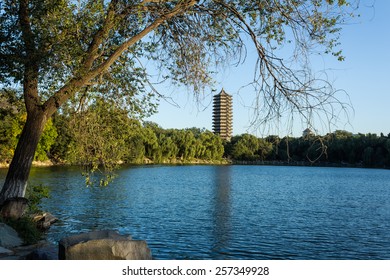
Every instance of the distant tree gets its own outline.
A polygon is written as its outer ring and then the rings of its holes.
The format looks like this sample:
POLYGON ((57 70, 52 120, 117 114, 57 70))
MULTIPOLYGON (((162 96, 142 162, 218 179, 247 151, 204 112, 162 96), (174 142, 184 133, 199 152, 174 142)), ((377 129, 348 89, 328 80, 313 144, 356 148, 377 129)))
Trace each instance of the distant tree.
POLYGON ((53 123, 52 119, 49 119, 46 123, 41 137, 39 142, 38 143, 37 149, 35 153, 34 159, 38 161, 45 161, 49 159, 50 152, 51 148, 55 143, 58 135, 57 130, 53 123))
POLYGON ((157 136, 161 134, 162 132, 163 134, 163 128, 158 124, 154 122, 148 121, 144 122, 143 123, 143 127, 146 128, 151 129, 157 136))
MULTIPOLYGON (((385 143, 384 142, 384 146, 387 152, 390 154, 390 139, 387 139, 385 143)), ((389 136, 388 138, 390 138, 389 136)))
POLYGON ((194 158, 196 153, 196 139, 194 135, 191 130, 175 130, 174 132, 173 130, 172 138, 178 148, 178 152, 177 156, 183 160, 188 161, 186 160, 190 160, 194 158))
POLYGON ((126 142, 126 146, 128 150, 128 154, 123 157, 126 162, 139 164, 144 162, 145 153, 145 149, 144 140, 142 132, 142 128, 140 125, 139 127, 133 128, 133 134, 126 142))
POLYGON ((272 149, 272 145, 271 143, 252 135, 248 134, 244 134, 234 138, 232 142, 234 141, 231 153, 232 158, 238 160, 265 160, 267 156, 271 153, 272 149))
POLYGON ((268 142, 263 139, 260 138, 258 141, 259 147, 256 153, 258 156, 260 160, 266 160, 272 151, 273 150, 273 146, 272 143, 268 142))
POLYGON ((188 128, 185 130, 191 131, 193 133, 194 137, 198 138, 205 132, 207 131, 203 128, 191 127, 193 128, 188 128))
POLYGON ((162 155, 160 151, 159 142, 155 132, 151 127, 144 127, 142 131, 145 150, 145 156, 154 161, 160 162, 161 160, 162 155))
POLYGON ((258 63, 256 83, 260 102, 265 107, 258 107, 259 115, 271 119, 286 111, 299 112, 305 117, 317 107, 329 113, 336 102, 333 90, 326 81, 321 84, 305 65, 300 65, 315 47, 320 52, 330 53, 339 59, 343 59, 338 43, 340 24, 350 14, 348 2, 344 0, 268 1, 181 0, 173 1, 149 0, 130 1, 54 0, 2 0, 0 7, 0 82, 19 86, 23 95, 27 113, 27 119, 21 134, 0 195, 0 205, 8 198, 24 195, 32 161, 45 125, 54 113, 70 100, 76 101, 87 93, 114 100, 142 116, 155 108, 149 107, 155 95, 145 68, 142 64, 143 59, 157 61, 157 67, 164 70, 161 77, 192 88, 198 94, 212 82, 211 70, 215 66, 232 64, 235 57, 238 64, 245 55, 247 37, 252 41, 258 55, 258 63), (279 45, 291 43, 296 52, 294 57, 299 57, 296 70, 291 62, 281 59, 275 51, 279 45))
MULTIPOLYGON (((7 162, 11 161, 19 138, 21 134, 26 117, 25 109, 22 100, 14 90, 2 89, 0 97, 0 161, 7 162)), ((41 138, 38 144, 34 157, 35 160, 40 161, 47 160, 50 153, 50 150, 56 140, 57 134, 56 128, 50 119, 46 124, 41 138)))
POLYGON ((161 155, 162 161, 167 160, 171 160, 176 158, 179 150, 177 146, 174 142, 172 138, 165 133, 159 135, 159 140, 158 138, 160 148, 161 150, 161 155))
POLYGON ((69 155, 70 149, 74 144, 75 139, 73 138, 73 134, 69 116, 62 114, 56 113, 53 117, 53 125, 56 127, 57 135, 56 141, 54 143, 51 147, 50 152, 51 160, 58 162, 63 162, 67 160, 69 155))
POLYGON ((371 146, 364 148, 363 157, 363 161, 364 165, 368 166, 372 166, 373 164, 374 154, 374 150, 371 146))
POLYGON ((224 149, 223 145, 222 140, 218 135, 216 135, 209 131, 202 131, 201 129, 199 136, 198 135, 199 145, 199 150, 196 155, 197 158, 208 160, 218 160, 222 159, 224 153, 224 149))
POLYGON ((22 130, 23 124, 23 118, 25 118, 23 108, 23 104, 20 99, 17 95, 15 91, 3 89, 0 96, 0 161, 6 162, 11 160, 17 143, 18 138, 22 130))

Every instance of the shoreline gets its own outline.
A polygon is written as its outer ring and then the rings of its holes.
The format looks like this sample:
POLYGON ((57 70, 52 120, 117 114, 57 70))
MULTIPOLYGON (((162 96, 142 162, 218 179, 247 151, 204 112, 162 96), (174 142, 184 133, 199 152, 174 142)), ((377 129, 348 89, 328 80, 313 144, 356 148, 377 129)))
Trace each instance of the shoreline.
MULTIPOLYGON (((333 162, 314 162, 314 163, 302 161, 263 161, 259 160, 255 161, 235 160, 224 159, 220 160, 204 160, 200 159, 186 160, 177 159, 165 160, 165 161, 156 163, 149 159, 145 158, 142 163, 120 163, 120 166, 132 165, 135 166, 162 165, 230 165, 248 165, 271 166, 295 166, 318 167, 325 167, 348 168, 357 168, 380 169, 390 169, 390 166, 366 166, 362 163, 356 163, 354 164, 342 162, 337 163, 333 162)), ((62 162, 53 162, 49 160, 44 162, 37 161, 33 161, 32 167, 41 167, 64 166, 77 166, 68 163, 62 162)), ((9 167, 9 163, 0 162, 0 169, 6 169, 9 167)))
POLYGON ((390 169, 390 166, 365 166, 362 162, 353 164, 344 162, 312 162, 314 163, 303 161, 289 161, 291 162, 285 161, 243 161, 233 160, 231 165, 252 165, 275 166, 293 166, 316 167, 324 167, 347 168, 353 168, 376 169, 390 169))
MULTIPOLYGON (((217 160, 207 160, 199 159, 187 160, 183 160, 179 158, 177 159, 165 160, 162 162, 158 162, 156 163, 146 157, 141 163, 128 162, 120 162, 118 166, 132 165, 136 166, 159 165, 228 165, 232 164, 232 161, 227 159, 217 160)), ((47 161, 33 161, 32 167, 43 167, 64 166, 78 166, 69 163, 63 162, 53 162, 49 160, 47 161)), ((9 163, 4 162, 0 162, 0 169, 6 169, 9 167, 9 163)))
MULTIPOLYGON (((33 161, 32 166, 33 167, 42 167, 57 166, 66 165, 68 164, 60 163, 55 163, 49 160, 47 161, 33 161)), ((0 167, 1 169, 5 169, 9 167, 9 163, 5 162, 0 162, 0 167)))

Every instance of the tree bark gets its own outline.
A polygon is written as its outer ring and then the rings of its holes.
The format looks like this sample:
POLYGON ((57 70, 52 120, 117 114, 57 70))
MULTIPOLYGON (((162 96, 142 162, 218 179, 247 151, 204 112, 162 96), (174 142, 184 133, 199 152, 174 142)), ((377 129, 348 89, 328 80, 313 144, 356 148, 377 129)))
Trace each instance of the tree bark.
POLYGON ((37 146, 47 120, 46 114, 41 111, 30 114, 28 114, 26 122, 19 140, 12 160, 2 189, 0 193, 0 207, 6 199, 17 197, 24 197, 27 184, 27 182, 37 146))

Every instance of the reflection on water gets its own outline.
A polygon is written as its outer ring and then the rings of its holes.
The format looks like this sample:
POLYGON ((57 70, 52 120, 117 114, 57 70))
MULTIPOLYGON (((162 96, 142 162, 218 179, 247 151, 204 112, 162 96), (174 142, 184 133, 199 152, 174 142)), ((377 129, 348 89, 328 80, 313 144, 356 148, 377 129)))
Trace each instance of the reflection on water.
POLYGON ((231 231, 231 173, 231 166, 218 166, 214 168, 215 177, 214 184, 214 194, 213 198, 211 202, 214 209, 213 215, 212 215, 214 224, 213 231, 213 235, 214 241, 212 251, 218 254, 224 254, 226 253, 225 249, 229 243, 231 231))
MULTIPOLYGON (((47 240, 54 242, 67 235, 93 230, 112 229, 147 241, 156 259, 390 259, 390 174, 389 170, 254 166, 147 166, 123 168, 114 183, 106 188, 87 188, 78 168, 66 167, 34 168, 31 174, 31 183, 48 185, 51 190, 51 198, 43 201, 42 207, 61 219, 48 231, 47 240)), ((0 170, 0 184, 5 176, 5 170, 0 170)))

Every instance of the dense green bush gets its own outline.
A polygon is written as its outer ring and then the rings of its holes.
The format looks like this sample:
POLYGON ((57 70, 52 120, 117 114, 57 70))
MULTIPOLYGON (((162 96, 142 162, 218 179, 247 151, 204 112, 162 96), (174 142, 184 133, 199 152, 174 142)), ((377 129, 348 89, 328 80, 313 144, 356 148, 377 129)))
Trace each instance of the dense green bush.
POLYGON ((38 229, 36 223, 28 216, 24 216, 19 219, 15 220, 16 219, 6 219, 2 221, 11 227, 17 232, 19 236, 23 241, 25 245, 28 245, 35 244, 40 240, 42 239, 43 232, 38 229))

